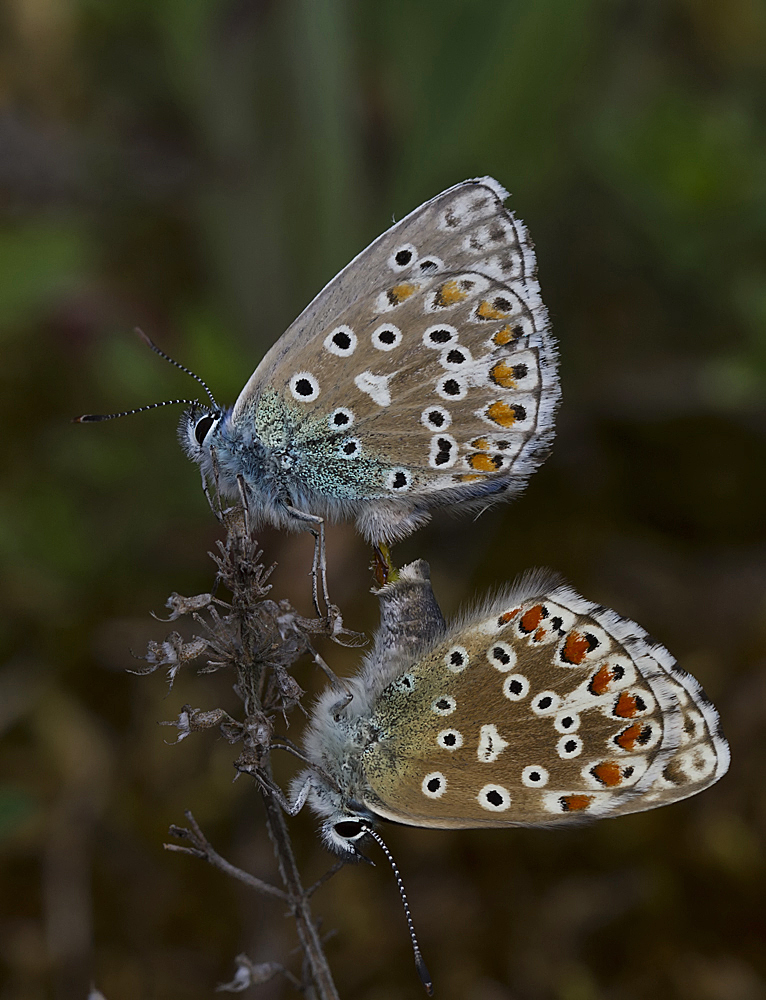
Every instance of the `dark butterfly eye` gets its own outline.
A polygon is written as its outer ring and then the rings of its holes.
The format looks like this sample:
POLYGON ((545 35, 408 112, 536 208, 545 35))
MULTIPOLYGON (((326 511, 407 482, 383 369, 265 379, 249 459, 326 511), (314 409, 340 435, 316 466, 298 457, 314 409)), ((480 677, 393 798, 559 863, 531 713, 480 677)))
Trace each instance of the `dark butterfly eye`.
POLYGON ((194 435, 198 443, 202 445, 206 437, 216 420, 214 416, 207 414, 198 420, 195 426, 194 435))
POLYGON ((351 820, 345 820, 339 822, 334 825, 334 831, 341 837, 349 840, 354 839, 362 835, 365 829, 363 824, 359 821, 351 820))

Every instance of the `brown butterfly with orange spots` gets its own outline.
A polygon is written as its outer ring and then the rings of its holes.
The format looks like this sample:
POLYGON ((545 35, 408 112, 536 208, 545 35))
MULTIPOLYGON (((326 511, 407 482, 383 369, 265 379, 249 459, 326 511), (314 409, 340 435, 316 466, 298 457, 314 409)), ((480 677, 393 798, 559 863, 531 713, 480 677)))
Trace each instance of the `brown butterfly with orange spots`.
POLYGON ((313 766, 296 779, 291 812, 306 802, 322 817, 324 842, 341 854, 357 854, 357 845, 379 818, 417 826, 443 828, 554 825, 648 810, 693 795, 716 781, 727 771, 730 753, 715 710, 698 683, 636 624, 585 599, 547 573, 528 573, 506 592, 447 627, 431 590, 427 564, 421 561, 402 568, 398 580, 380 589, 382 618, 373 649, 344 699, 334 689, 325 693, 314 710, 305 749, 313 766))

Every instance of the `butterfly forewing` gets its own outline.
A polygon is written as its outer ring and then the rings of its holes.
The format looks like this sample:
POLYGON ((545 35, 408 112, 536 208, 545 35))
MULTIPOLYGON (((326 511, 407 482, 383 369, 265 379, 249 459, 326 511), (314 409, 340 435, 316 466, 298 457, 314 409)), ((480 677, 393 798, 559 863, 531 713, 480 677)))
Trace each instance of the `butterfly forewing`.
POLYGON ((502 206, 506 193, 491 179, 463 183, 422 206, 372 244, 327 286, 263 360, 235 407, 233 419, 253 419, 256 432, 267 443, 280 444, 286 422, 301 450, 306 487, 321 492, 331 478, 345 498, 387 497, 402 492, 420 494, 501 480, 523 482, 545 455, 551 439, 558 392, 554 350, 535 274, 534 255, 523 225, 502 206))
POLYGON ((382 816, 417 825, 451 827, 548 824, 644 810, 697 793, 722 775, 728 766, 728 747, 719 730, 717 714, 694 679, 680 670, 663 647, 651 644, 640 627, 579 597, 565 586, 544 594, 504 603, 462 626, 389 685, 377 701, 373 720, 380 736, 365 752, 364 769, 370 792, 369 806, 382 816))

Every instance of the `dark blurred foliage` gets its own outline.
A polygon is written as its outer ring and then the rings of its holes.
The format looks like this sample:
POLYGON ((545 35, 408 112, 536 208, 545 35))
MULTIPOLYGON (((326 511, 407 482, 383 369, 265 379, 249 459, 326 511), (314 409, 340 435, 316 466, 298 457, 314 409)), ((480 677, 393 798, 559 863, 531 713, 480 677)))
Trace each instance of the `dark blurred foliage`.
MULTIPOLYGON (((764 507, 766 343, 766 8, 760 0, 551 0, 473 3, 468 0, 119 0, 8 0, 0 14, 0 325, 3 432, 0 545, 2 555, 0 852, 2 1000, 82 999, 93 981, 108 999, 205 997, 233 974, 235 953, 295 963, 293 928, 282 912, 195 860, 162 852, 167 830, 190 807, 217 848, 236 864, 273 878, 274 863, 252 784, 232 781, 235 750, 206 732, 173 747, 156 721, 176 717, 182 704, 235 710, 230 676, 182 676, 168 696, 162 677, 134 678, 132 653, 168 629, 150 618, 169 594, 209 590, 217 526, 175 438, 177 407, 94 427, 71 425, 70 416, 197 394, 193 382, 155 357, 129 331, 137 325, 208 380, 218 397, 232 402, 264 351, 325 282, 396 217, 458 180, 490 172, 508 187, 537 244, 543 291, 561 347, 564 396, 555 451, 519 502, 471 521, 442 516, 395 551, 396 559, 427 557, 446 613, 533 564, 556 567, 583 593, 639 620, 700 679, 718 706, 734 752, 731 773, 711 791, 674 807, 563 833, 527 831, 432 832, 387 826, 440 997, 482 1000, 677 997, 683 1000, 752 1000, 766 996, 764 846, 766 834, 766 584, 764 507)), ((395 884, 384 864, 343 869, 316 897, 341 995, 374 1000, 420 996, 395 884)), ((377 621, 366 548, 347 526, 329 532, 330 587, 351 627, 370 630, 377 621)), ((268 558, 279 560, 274 593, 309 611, 310 538, 263 533, 268 558)), ((330 863, 307 813, 291 822, 306 878, 317 878, 330 863)), ((338 671, 352 671, 360 654, 329 645, 322 652, 338 671)), ((297 676, 312 691, 321 684, 308 661, 297 676)), ((265 999, 291 995, 288 985, 261 987, 265 999)))

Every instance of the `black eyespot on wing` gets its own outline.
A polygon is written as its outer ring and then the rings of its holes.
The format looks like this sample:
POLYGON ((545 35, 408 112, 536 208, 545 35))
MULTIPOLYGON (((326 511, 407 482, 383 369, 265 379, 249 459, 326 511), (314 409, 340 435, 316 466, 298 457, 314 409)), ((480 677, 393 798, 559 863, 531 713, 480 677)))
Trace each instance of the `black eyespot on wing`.
POLYGON ((305 378, 300 378, 295 383, 295 389, 296 393, 302 396, 309 396, 313 395, 314 389, 309 380, 305 378))
POLYGON ((437 329, 431 331, 428 335, 430 341, 435 344, 440 344, 449 342, 452 338, 452 334, 449 330, 443 329, 437 329))
POLYGON ((412 259, 413 253, 408 249, 400 249, 395 255, 395 260, 398 266, 406 266, 412 259))
POLYGON ((337 347, 343 350, 347 350, 351 344, 351 337, 344 331, 340 330, 333 335, 332 340, 337 347))
POLYGON ((493 789, 486 793, 485 797, 488 802, 492 805, 496 807, 500 806, 503 802, 503 799, 499 792, 493 789))

